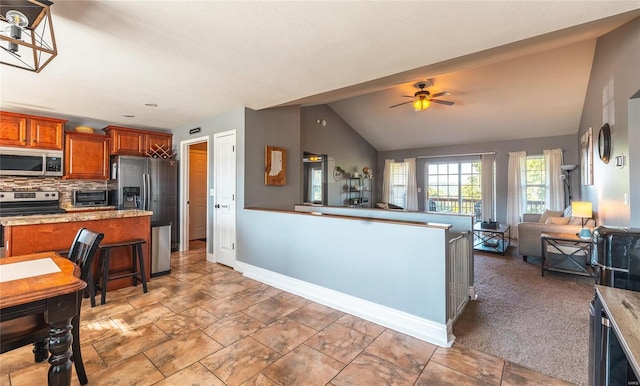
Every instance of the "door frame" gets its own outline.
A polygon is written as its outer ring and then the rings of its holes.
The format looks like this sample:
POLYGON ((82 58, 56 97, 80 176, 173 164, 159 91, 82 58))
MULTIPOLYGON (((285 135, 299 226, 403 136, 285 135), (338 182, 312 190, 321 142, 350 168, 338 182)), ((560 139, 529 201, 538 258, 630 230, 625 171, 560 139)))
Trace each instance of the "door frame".
MULTIPOLYGON (((206 207, 207 214, 206 231, 209 236, 210 228, 209 214, 210 208, 209 202, 210 200, 210 160, 211 152, 209 144, 209 135, 201 137, 180 141, 180 174, 179 195, 181 219, 179 232, 180 236, 179 251, 183 252, 189 250, 189 229, 188 225, 189 215, 188 207, 189 179, 189 147, 194 144, 206 142, 207 146, 207 161, 206 165, 207 175, 207 202, 206 207)), ((206 246, 207 255, 209 253, 210 237, 207 237, 206 246)))

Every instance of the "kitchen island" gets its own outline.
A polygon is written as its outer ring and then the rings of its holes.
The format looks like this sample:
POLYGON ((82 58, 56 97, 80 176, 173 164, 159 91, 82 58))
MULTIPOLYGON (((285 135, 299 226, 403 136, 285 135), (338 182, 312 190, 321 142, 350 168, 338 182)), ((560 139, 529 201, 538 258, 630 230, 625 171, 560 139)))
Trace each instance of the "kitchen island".
MULTIPOLYGON (((25 216, 0 218, 0 223, 4 228, 5 257, 28 254, 45 251, 69 249, 78 230, 84 227, 96 232, 104 233, 103 243, 114 243, 137 238, 145 239, 147 244, 143 244, 143 252, 146 276, 149 281, 151 271, 150 262, 150 237, 151 230, 150 219, 153 212, 140 210, 111 210, 101 211, 25 216)), ((131 270, 131 248, 118 248, 111 251, 110 267, 112 272, 125 272, 131 270)), ((109 281, 108 291, 133 285, 132 277, 109 281)), ((97 266, 98 258, 94 262, 94 270, 97 266)))

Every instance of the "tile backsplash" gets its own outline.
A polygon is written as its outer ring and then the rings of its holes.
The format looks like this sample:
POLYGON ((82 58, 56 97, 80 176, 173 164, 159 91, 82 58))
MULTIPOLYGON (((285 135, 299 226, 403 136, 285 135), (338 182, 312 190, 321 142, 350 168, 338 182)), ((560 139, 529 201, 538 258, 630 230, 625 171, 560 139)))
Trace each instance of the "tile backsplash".
POLYGON ((52 190, 60 192, 60 206, 67 206, 72 204, 72 194, 73 190, 103 190, 107 189, 107 181, 97 180, 64 180, 60 178, 50 177, 45 178, 29 177, 6 177, 0 177, 0 190, 8 191, 21 188, 27 188, 43 190, 52 190))

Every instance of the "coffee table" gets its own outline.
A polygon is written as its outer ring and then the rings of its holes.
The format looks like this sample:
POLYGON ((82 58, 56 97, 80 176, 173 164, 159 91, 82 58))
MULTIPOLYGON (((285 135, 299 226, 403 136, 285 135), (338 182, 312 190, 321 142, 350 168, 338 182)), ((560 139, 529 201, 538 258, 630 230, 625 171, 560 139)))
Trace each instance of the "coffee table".
POLYGON ((510 244, 510 226, 507 224, 498 224, 496 229, 482 228, 481 223, 479 222, 473 226, 474 240, 474 250, 478 250, 498 253, 504 255, 510 244))

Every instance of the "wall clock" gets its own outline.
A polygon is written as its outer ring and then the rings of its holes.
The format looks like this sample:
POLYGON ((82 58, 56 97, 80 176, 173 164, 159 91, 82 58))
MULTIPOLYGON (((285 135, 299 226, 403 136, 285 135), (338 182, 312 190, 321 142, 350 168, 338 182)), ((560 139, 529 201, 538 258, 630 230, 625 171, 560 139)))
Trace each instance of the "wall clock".
POLYGON ((607 165, 610 159, 611 147, 611 132, 608 123, 605 123, 600 130, 598 138, 598 146, 599 156, 602 161, 607 165))

